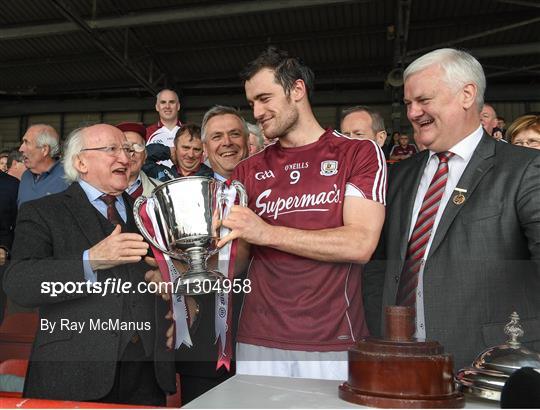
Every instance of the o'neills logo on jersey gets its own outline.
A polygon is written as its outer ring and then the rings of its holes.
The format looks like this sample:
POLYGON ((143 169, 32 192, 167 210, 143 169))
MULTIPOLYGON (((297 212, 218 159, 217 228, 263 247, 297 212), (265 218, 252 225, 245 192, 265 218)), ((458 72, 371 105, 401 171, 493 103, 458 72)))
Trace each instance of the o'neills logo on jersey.
POLYGON ((284 169, 285 171, 294 170, 304 169, 309 168, 309 162, 299 162, 301 163, 296 163, 285 165, 284 169))
POLYGON ((323 192, 311 194, 296 195, 284 198, 278 197, 274 200, 266 200, 272 195, 272 190, 268 189, 262 192, 256 200, 256 208, 259 209, 258 214, 260 216, 266 215, 277 220, 278 216, 291 213, 312 211, 317 212, 326 212, 330 210, 320 206, 333 203, 339 203, 340 199, 340 190, 335 183, 333 189, 327 192, 323 192))

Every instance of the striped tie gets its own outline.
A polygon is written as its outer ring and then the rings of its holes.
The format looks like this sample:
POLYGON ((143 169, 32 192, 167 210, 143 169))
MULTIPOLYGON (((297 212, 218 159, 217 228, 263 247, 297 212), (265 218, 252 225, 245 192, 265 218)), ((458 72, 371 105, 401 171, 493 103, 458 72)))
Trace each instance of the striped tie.
POLYGON ((454 154, 448 151, 436 154, 439 159, 439 164, 436 172, 432 179, 424 198, 411 236, 408 245, 405 263, 403 269, 400 280, 396 300, 396 304, 402 306, 414 306, 416 299, 416 292, 418 281, 418 273, 425 255, 425 250, 431 235, 434 223, 445 189, 448 177, 448 161, 454 154))
POLYGON ((117 199, 114 195, 104 194, 98 198, 103 201, 107 206, 107 219, 114 225, 119 225, 117 224, 123 225, 123 221, 116 207, 116 203, 117 199))

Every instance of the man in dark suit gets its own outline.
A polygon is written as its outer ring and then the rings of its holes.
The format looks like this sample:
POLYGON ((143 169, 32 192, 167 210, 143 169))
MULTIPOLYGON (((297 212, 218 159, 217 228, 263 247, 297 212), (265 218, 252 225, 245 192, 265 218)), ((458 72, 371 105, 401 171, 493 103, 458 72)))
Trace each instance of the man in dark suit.
MULTIPOLYGON (((4 172, 0 172, 0 191, 2 194, 0 198, 0 282, 9 258, 13 239, 13 235, 17 213, 17 198, 19 182, 16 178, 4 172)), ((6 300, 4 292, 0 288, 0 324, 2 323, 6 300)))
MULTIPOLYGON (((183 345, 176 351, 176 366, 180 377, 182 404, 184 405, 231 377, 235 372, 234 360, 229 371, 223 365, 217 370, 218 346, 216 342, 215 319, 215 293, 210 294, 197 296, 192 299, 197 305, 198 314, 194 318, 194 324, 190 330, 193 345, 190 349, 183 345)), ((248 149, 247 144, 249 133, 246 122, 235 108, 224 106, 214 106, 205 113, 202 123, 202 139, 209 162, 214 172, 214 178, 220 181, 230 178, 236 165, 248 155, 248 149)), ((243 298, 242 294, 233 292, 231 296, 233 310, 232 329, 228 336, 235 340, 239 314, 243 298)), ((241 274, 238 278, 245 277, 241 274)))
POLYGON ((20 209, 15 234, 12 262, 5 274, 4 290, 18 304, 39 308, 40 324, 32 350, 24 391, 24 397, 153 405, 165 405, 165 392, 175 391, 173 355, 165 347, 167 305, 153 294, 142 292, 138 285, 145 284, 144 277, 147 267, 141 260, 149 248, 137 231, 133 218, 131 197, 123 192, 127 188, 129 157, 132 151, 121 130, 108 125, 99 124, 73 132, 67 144, 64 163, 67 178, 75 182, 66 191, 24 204, 20 209))
POLYGON ((404 99, 409 119, 421 144, 427 146, 426 150, 394 166, 389 177, 387 216, 378 250, 364 272, 364 298, 368 313, 368 324, 372 333, 379 333, 381 312, 380 298, 384 280, 383 305, 409 305, 416 309, 416 337, 441 341, 447 352, 454 355, 456 369, 469 365, 482 349, 505 342, 504 326, 513 310, 519 313, 525 334, 521 341, 536 350, 540 350, 540 230, 540 156, 538 151, 500 143, 489 137, 481 128, 479 114, 483 104, 485 77, 480 63, 467 53, 451 49, 440 49, 427 54, 413 62, 404 73, 404 99))

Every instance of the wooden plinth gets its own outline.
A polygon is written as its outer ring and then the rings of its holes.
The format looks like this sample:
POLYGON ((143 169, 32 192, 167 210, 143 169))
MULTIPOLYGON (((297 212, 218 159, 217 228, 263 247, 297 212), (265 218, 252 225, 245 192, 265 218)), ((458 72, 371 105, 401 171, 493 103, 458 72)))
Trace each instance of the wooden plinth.
POLYGON ((370 407, 385 408, 463 408, 465 405, 465 400, 462 394, 456 392, 452 395, 444 397, 418 398, 411 397, 403 398, 377 396, 360 392, 351 387, 348 383, 343 383, 339 388, 339 397, 344 400, 353 403, 370 407))
POLYGON ((465 404, 462 393, 457 391, 454 384, 452 356, 444 353, 443 347, 437 342, 414 339, 414 309, 407 307, 386 307, 386 337, 382 339, 367 338, 359 341, 355 347, 349 350, 349 364, 348 381, 339 387, 339 397, 350 402, 374 407, 391 408, 462 408, 465 404))

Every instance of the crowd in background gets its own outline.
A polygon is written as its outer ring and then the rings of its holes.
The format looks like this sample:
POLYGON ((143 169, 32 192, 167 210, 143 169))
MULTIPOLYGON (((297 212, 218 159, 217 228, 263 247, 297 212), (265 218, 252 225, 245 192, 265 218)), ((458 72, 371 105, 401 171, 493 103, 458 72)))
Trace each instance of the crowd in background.
MULTIPOLYGON (((369 138, 377 142, 383 150, 387 159, 393 161, 405 159, 424 148, 415 141, 413 133, 411 140, 410 131, 395 131, 391 133, 386 130, 384 120, 379 113, 366 106, 359 105, 341 110, 340 131, 351 138, 369 138), (399 154, 391 152, 400 147, 408 152, 399 154)), ((488 134, 497 140, 531 148, 540 149, 540 113, 534 112, 524 114, 516 119, 507 127, 505 117, 498 116, 493 105, 485 103, 480 116, 482 125, 488 134)), ((24 161, 24 151, 19 147, 13 149, 0 151, 0 172, 4 172, 15 177, 20 180, 27 167, 24 161)), ((249 135, 249 154, 252 155, 262 149, 271 142, 264 137, 264 133, 257 124, 248 123, 249 135)), ((165 126, 170 136, 167 141, 173 141, 178 128, 165 126)), ((164 113, 160 112, 156 104, 156 109, 160 114, 158 123, 151 126, 163 129, 164 113)), ((152 138, 145 142, 149 145, 155 143, 152 138)), ((165 90, 160 91, 177 94, 172 90, 165 90)), ((52 130, 51 135, 57 134, 56 130, 52 130)), ((55 155, 60 156, 60 151, 55 155)), ((161 162, 159 159, 153 162, 161 162)), ((176 123, 180 124, 178 118, 176 123)))

